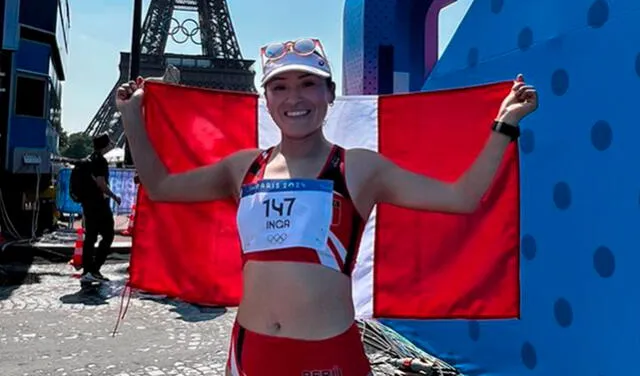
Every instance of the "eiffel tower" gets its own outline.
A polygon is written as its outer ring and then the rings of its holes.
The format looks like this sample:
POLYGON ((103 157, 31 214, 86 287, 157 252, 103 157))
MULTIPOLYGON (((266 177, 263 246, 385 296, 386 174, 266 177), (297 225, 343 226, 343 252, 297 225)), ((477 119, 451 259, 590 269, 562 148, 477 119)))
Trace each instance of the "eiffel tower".
MULTIPOLYGON (((140 63, 140 74, 144 77, 160 77, 169 63, 176 66, 181 72, 181 84, 198 87, 249 92, 257 92, 254 83, 255 72, 252 67, 255 61, 243 59, 232 24, 226 0, 151 0, 142 28, 140 63), (202 55, 192 55, 165 53, 169 38, 180 45, 189 42, 201 45, 202 55), (184 11, 197 13, 199 21, 189 18, 181 22, 174 18, 174 11, 184 11)), ((120 52, 119 78, 84 132, 92 136, 107 132, 118 147, 123 147, 125 140, 123 129, 114 99, 117 88, 129 79, 130 53, 120 52)))

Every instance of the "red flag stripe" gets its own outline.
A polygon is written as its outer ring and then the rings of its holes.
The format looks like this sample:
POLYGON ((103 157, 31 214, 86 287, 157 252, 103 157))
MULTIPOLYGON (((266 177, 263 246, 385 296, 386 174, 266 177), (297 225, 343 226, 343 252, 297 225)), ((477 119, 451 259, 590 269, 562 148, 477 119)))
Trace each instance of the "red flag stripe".
MULTIPOLYGON (((150 292, 165 294, 191 302, 216 305, 237 305, 240 299, 241 289, 239 243, 235 218, 237 205, 230 200, 205 203, 182 204, 153 202, 149 200, 142 187, 139 193, 135 235, 131 259, 131 286, 150 292)), ((213 163, 238 150, 257 147, 257 96, 252 94, 224 92, 147 82, 144 101, 147 132, 162 161, 171 173, 180 172, 213 163)))
MULTIPOLYGON (((374 316, 379 317, 410 318, 496 318, 517 317, 519 313, 519 185, 517 148, 513 143, 508 149, 493 185, 483 199, 483 204, 479 211, 470 215, 451 215, 439 213, 414 211, 383 205, 378 208, 374 261, 374 316)), ((407 169, 446 181, 454 181, 470 167, 484 146, 501 101, 510 89, 512 82, 429 93, 387 96, 379 98, 379 151, 407 169)))

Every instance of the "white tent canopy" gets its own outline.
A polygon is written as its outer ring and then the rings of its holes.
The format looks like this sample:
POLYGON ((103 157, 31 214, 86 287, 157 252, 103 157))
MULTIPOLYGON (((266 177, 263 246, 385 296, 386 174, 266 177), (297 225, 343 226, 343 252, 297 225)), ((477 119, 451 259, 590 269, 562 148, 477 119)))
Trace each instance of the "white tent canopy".
POLYGON ((125 152, 123 148, 113 148, 113 149, 106 153, 104 156, 108 163, 117 163, 124 162, 125 156, 125 152))

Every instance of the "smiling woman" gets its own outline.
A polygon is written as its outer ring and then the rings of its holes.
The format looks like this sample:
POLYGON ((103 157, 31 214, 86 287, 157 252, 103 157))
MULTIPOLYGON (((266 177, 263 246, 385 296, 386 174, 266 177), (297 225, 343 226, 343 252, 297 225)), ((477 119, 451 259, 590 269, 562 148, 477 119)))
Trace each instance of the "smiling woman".
POLYGON ((335 99, 335 86, 330 68, 321 44, 316 38, 266 45, 261 50, 265 96, 268 111, 281 132, 281 143, 266 150, 245 150, 232 154, 215 164, 179 174, 169 174, 153 149, 146 134, 141 105, 144 94, 144 79, 128 83, 119 88, 116 99, 142 183, 152 199, 158 201, 208 201, 231 197, 238 201, 237 221, 242 250, 243 290, 229 349, 228 374, 252 376, 266 374, 295 375, 338 375, 365 376, 372 373, 355 320, 351 278, 366 220, 376 204, 386 203, 411 209, 463 213, 473 211, 491 183, 507 146, 517 135, 518 121, 537 107, 536 91, 519 76, 498 112, 492 135, 474 164, 458 182, 446 183, 407 171, 375 152, 363 149, 347 149, 329 142, 322 132, 328 108, 335 99))

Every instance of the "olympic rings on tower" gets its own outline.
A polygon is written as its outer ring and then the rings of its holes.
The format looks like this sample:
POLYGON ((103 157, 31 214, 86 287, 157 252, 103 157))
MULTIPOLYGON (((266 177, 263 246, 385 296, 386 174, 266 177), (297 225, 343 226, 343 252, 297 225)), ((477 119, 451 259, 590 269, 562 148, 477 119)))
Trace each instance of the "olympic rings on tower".
POLYGON ((192 19, 185 19, 182 23, 175 18, 171 18, 171 26, 168 34, 172 39, 175 42, 179 44, 185 44, 189 39, 193 43, 199 45, 201 44, 201 40, 198 40, 194 37, 199 34, 200 30, 199 24, 196 20, 192 19), (193 23, 193 25, 187 25, 187 23, 193 23))

